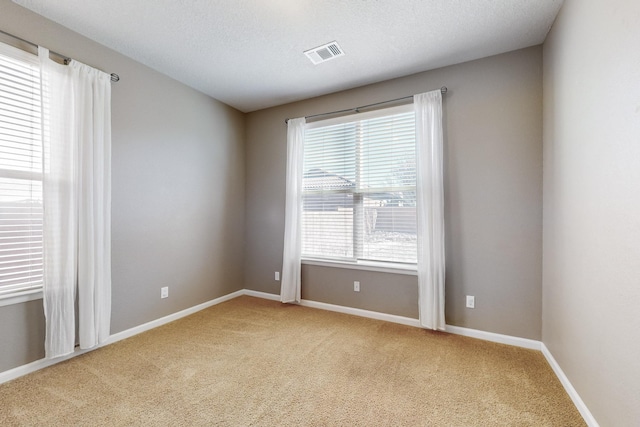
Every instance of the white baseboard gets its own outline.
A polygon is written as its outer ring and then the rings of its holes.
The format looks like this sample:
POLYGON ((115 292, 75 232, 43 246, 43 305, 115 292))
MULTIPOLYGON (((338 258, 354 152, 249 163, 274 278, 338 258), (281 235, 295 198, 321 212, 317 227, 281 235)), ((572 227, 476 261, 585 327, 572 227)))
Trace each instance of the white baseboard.
MULTIPOLYGON (((72 354, 54 359, 41 359, 0 373, 0 384, 53 365, 101 347, 133 336, 190 315, 207 308, 243 295, 271 300, 280 301, 280 295, 245 289, 243 289, 215 299, 127 330, 111 335, 107 341, 98 347, 82 350, 78 349, 72 354)), ((462 327, 447 325, 446 332, 469 337, 541 351, 587 424, 591 427, 599 427, 599 425, 545 345, 540 341, 476 330, 462 327)), ((420 327, 419 320, 411 318, 372 311, 308 300, 302 300, 300 305, 308 307, 348 314, 416 327, 420 327)))
MULTIPOLYGON (((367 310, 302 299, 300 305, 303 306, 348 314, 415 327, 421 327, 418 319, 367 310)), ((471 329, 457 326, 446 325, 446 332, 469 337, 536 350, 541 350, 541 342, 534 340, 471 329)), ((250 290, 244 289, 244 295, 273 300, 281 300, 279 295, 250 290)))
POLYGON ((91 349, 86 349, 82 350, 78 348, 71 354, 61 357, 53 359, 41 359, 0 373, 0 384, 56 364, 96 349, 116 342, 133 336, 190 315, 207 308, 235 298, 244 294, 244 290, 240 290, 215 299, 175 313, 118 333, 111 335, 106 342, 91 349))
POLYGON ((67 360, 90 351, 93 349, 85 350, 76 349, 73 353, 54 359, 40 359, 35 361, 0 373, 0 384, 1 384, 31 373, 67 360))
POLYGON ((415 327, 419 327, 419 321, 420 320, 401 316, 378 312, 355 308, 330 304, 326 303, 302 299, 300 305, 302 306, 314 308, 347 314, 374 319, 415 327))
POLYGON ((589 427, 599 427, 599 425, 588 408, 579 395, 553 356, 544 343, 541 343, 541 350, 546 359, 568 394, 576 407, 589 427))
MULTIPOLYGON (((420 327, 419 319, 412 318, 367 310, 302 299, 300 305, 308 307, 343 313, 405 325, 415 327, 420 327)), ((446 325, 445 331, 449 333, 505 344, 537 350, 541 350, 541 343, 538 341, 517 337, 454 326, 446 325)))
POLYGON ((454 334, 475 338, 487 341, 510 345, 540 351, 542 343, 540 341, 518 337, 478 330, 463 327, 447 325, 445 331, 454 334))
MULTIPOLYGON (((446 332, 493 342, 541 351, 582 416, 589 427, 599 427, 597 422, 545 345, 540 341, 478 330, 450 325, 446 325, 446 332)), ((419 320, 400 316, 343 306, 307 300, 302 300, 299 305, 320 309, 348 314, 412 326, 420 327, 419 320)), ((244 289, 244 295, 279 301, 279 295, 244 289)))
POLYGON ((262 292, 253 290, 245 289, 243 291, 243 295, 245 295, 260 298, 269 300, 280 301, 280 295, 262 292))
MULTIPOLYGON (((331 304, 302 299, 299 305, 314 308, 330 311, 353 315, 396 323, 411 326, 419 326, 419 320, 415 319, 384 313, 331 304)), ((280 295, 245 289, 244 291, 244 295, 276 301, 280 301, 280 295)))
POLYGON ((126 330, 112 335, 109 338, 103 345, 107 345, 130 337, 152 329, 190 315, 207 308, 235 298, 244 294, 244 290, 240 290, 223 296, 195 306, 172 314, 146 323, 126 330))

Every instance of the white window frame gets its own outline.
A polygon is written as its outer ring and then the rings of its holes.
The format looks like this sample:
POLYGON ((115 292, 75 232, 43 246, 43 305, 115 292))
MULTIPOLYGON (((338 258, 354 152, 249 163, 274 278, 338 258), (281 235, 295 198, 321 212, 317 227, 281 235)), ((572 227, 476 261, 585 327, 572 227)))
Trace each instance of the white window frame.
MULTIPOLYGON (((345 259, 321 258, 302 255, 301 260, 302 264, 309 265, 342 268, 400 274, 417 276, 417 263, 406 263, 390 261, 374 261, 358 259, 357 250, 358 236, 354 225, 353 239, 354 255, 354 259, 345 259)), ((311 129, 370 119, 404 113, 413 112, 414 108, 412 103, 379 109, 377 110, 327 119, 308 122, 305 127, 306 130, 311 129)), ((356 201, 355 192, 354 194, 354 208, 356 201)), ((356 215, 354 212, 354 222, 356 215)))

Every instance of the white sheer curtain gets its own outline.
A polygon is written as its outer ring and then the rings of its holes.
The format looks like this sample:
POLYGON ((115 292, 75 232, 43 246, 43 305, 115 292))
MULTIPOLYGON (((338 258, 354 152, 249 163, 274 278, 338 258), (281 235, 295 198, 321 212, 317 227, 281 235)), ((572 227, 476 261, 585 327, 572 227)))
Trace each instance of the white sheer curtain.
POLYGON ((442 102, 441 90, 414 95, 414 107, 416 115, 417 171, 417 203, 419 309, 420 323, 423 328, 438 330, 445 330, 444 304, 445 300, 445 271, 443 159, 442 102))
POLYGON ((48 49, 39 48, 42 76, 44 123, 44 173, 43 178, 44 208, 44 307, 46 322, 45 352, 48 359, 72 353, 75 345, 75 304, 77 295, 79 342, 81 348, 90 348, 106 341, 110 334, 111 289, 110 207, 111 203, 111 123, 110 100, 111 96, 110 75, 75 61, 66 66, 58 64, 49 59, 48 49))
POLYGON ((285 204, 285 225, 281 293, 281 302, 286 303, 300 303, 301 297, 301 239, 302 191, 303 169, 305 118, 297 118, 288 120, 287 139, 286 195, 285 204))

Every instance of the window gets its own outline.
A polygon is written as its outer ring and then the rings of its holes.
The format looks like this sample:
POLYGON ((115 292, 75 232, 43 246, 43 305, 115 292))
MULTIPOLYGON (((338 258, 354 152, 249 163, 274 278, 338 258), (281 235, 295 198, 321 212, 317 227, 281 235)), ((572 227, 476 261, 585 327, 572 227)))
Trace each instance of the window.
POLYGON ((415 117, 412 104, 357 115, 309 123, 305 131, 303 168, 302 253, 303 258, 357 262, 365 261, 415 264, 417 259, 416 206, 416 162, 415 117))
POLYGON ((32 293, 41 290, 43 273, 43 246, 42 159, 40 74, 37 56, 0 43, 0 299, 32 293))

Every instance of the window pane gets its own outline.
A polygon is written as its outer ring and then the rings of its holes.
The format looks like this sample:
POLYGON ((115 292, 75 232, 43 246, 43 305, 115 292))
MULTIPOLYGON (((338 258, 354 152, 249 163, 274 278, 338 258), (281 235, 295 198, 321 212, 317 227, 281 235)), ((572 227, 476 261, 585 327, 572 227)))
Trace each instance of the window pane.
POLYGON ((305 134, 304 161, 304 190, 331 190, 342 189, 346 186, 353 186, 355 182, 356 154, 355 150, 356 136, 356 126, 352 123, 328 126, 329 127, 307 130, 305 134))
POLYGON ((38 181, 16 179, 0 178, 0 296, 22 290, 40 287, 42 283, 42 262, 43 258, 42 229, 43 212, 42 205, 42 183, 38 181))
POLYGON ((363 243, 363 259, 381 261, 390 261, 404 263, 416 263, 417 233, 415 198, 415 191, 411 195, 405 194, 406 205, 397 205, 389 204, 372 208, 365 208, 366 223, 367 229, 363 243))
POLYGON ((308 195, 303 197, 302 240, 302 254, 311 257, 338 259, 353 259, 353 198, 351 194, 340 193, 325 195, 308 195))
POLYGON ((401 188, 406 186, 415 187, 415 132, 414 113, 407 113, 361 121, 361 188, 365 191, 370 188, 390 189, 401 188))
POLYGON ((361 168, 360 191, 363 192, 365 212, 365 230, 362 242, 362 259, 384 261, 415 263, 417 245, 415 199, 416 172, 415 149, 415 132, 414 113, 410 112, 365 120, 361 124, 361 168))

